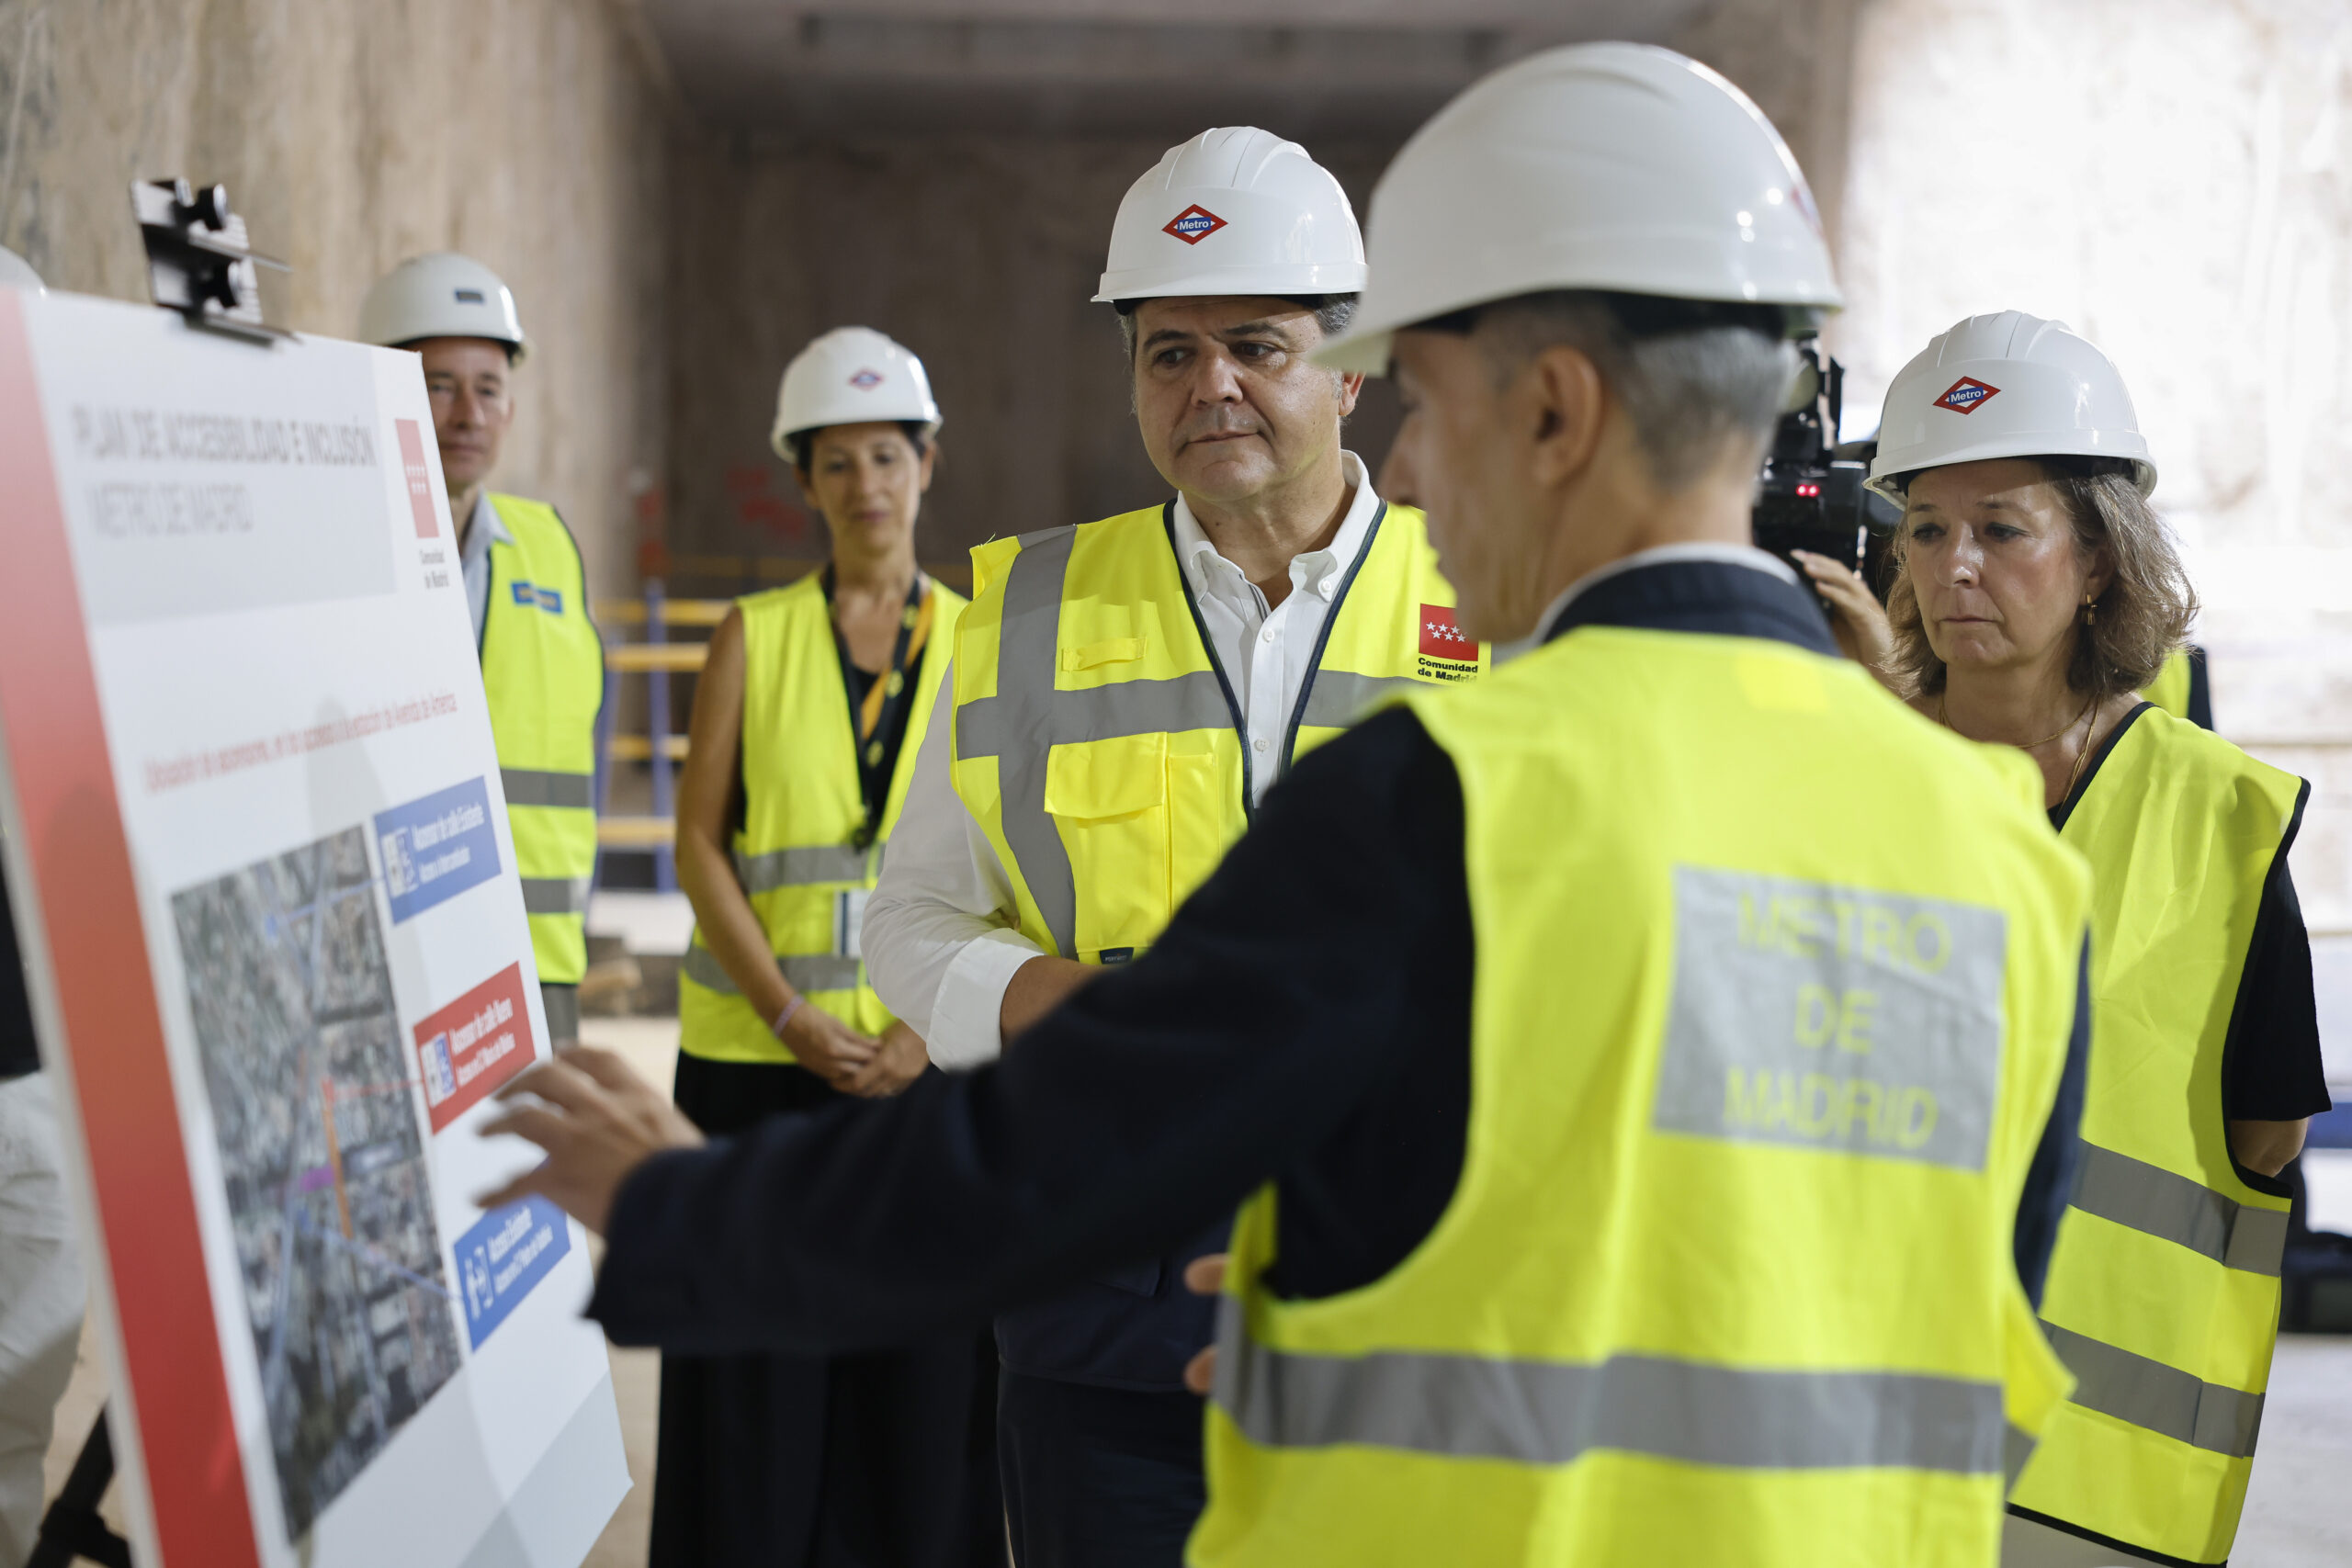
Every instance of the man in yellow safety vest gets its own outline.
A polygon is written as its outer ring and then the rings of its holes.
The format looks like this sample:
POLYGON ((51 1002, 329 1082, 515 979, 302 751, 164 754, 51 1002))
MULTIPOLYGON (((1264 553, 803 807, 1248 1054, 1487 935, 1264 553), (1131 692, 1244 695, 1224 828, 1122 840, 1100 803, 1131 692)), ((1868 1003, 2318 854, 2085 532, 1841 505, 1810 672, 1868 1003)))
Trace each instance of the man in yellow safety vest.
POLYGON ((579 1035, 577 989, 586 969, 584 916, 595 864, 594 731, 603 692, 603 651, 589 614, 582 560, 576 543, 553 506, 485 489, 514 413, 512 376, 528 350, 511 293, 496 274, 470 257, 447 253, 413 257, 377 282, 362 304, 360 334, 363 340, 420 354, 448 493, 550 1038, 562 1046, 579 1035))
MULTIPOLYGON (((1466 636, 1535 645, 1478 682, 1418 690, 1303 760, 1227 858, 1133 964, 1075 993, 992 1066, 921 1082, 898 1102, 782 1123, 707 1151, 605 1053, 536 1068, 499 1127, 543 1143, 550 1163, 521 1181, 606 1231, 611 1245, 591 1311, 617 1339, 674 1347, 867 1340, 1025 1300, 1181 1237, 1238 1201, 1206 1428, 1208 1506, 1185 1551, 1195 1565, 1993 1565, 2006 1469, 2067 1386, 2031 1313, 2065 1190, 2086 1053, 2086 868, 2049 833, 2031 763, 1937 729, 1845 660, 1795 575, 1747 542, 1753 479, 1794 365, 1785 337, 1839 299, 1808 190, 1780 137, 1729 82, 1669 51, 1602 43, 1534 54, 1476 85, 1408 142, 1374 197, 1368 287, 1352 334, 1317 352, 1334 369, 1396 372, 1407 414, 1383 481, 1424 504, 1466 636)), ((1062 650, 1055 694, 1085 691, 1091 662, 1062 650)), ((972 615, 957 649, 1012 642, 972 615)), ((1057 746, 1046 770, 1049 799, 1074 768, 1057 746)))
MULTIPOLYGON (((955 640, 945 721, 929 735, 864 933, 874 986, 945 1066, 984 1061, 1077 984, 1144 952, 1298 756, 1330 738, 1384 692, 1475 678, 1485 651, 1460 634, 1419 513, 1385 502, 1340 434, 1362 379, 1312 367, 1306 357, 1345 321, 1364 278, 1362 240, 1347 196, 1301 147, 1256 129, 1222 127, 1170 150, 1123 199, 1096 299, 1118 313, 1141 437, 1172 496, 1119 516, 1001 539, 975 552, 974 604, 955 640)), ((1001 1450, 1014 1552, 1028 1568, 1109 1562, 1174 1564, 1202 1501, 1198 1400, 1182 1387, 1184 1362, 1212 1329, 1211 1304, 1182 1288, 1183 1266, 1225 1241, 1220 1224, 1159 1258, 1124 1258, 1066 1293, 999 1317, 1001 1450)))

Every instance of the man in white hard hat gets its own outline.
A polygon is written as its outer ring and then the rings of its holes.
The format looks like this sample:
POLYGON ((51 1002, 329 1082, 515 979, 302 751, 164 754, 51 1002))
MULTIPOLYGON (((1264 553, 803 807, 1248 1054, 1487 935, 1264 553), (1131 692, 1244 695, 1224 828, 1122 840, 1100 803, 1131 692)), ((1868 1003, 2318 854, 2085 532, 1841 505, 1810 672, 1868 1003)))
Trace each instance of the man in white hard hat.
MULTIPOLYGON (((66 1195, 53 1093, 40 1061, 6 888, 0 884, 0 1568, 13 1568, 25 1562, 36 1541, 44 1499, 44 1462, 52 1435, 54 1413, 74 1366, 85 1311, 85 1281, 66 1195)), ((17 253, 0 247, 0 286, 37 295, 47 291, 35 269, 17 253)))
POLYGON ((578 1037, 577 987, 586 969, 584 916, 597 853, 594 804, 594 728, 603 694, 603 651, 589 615, 582 560, 576 543, 553 506, 486 489, 514 413, 513 374, 528 352, 512 294, 497 275, 469 256, 445 253, 413 257, 379 280, 362 303, 361 339, 418 352, 427 389, 484 681, 549 1034, 560 1046, 578 1037))
POLYGON ((624 1342, 828 1341, 1024 1298, 1250 1199, 1235 1227, 1207 1429, 1210 1502, 1187 1553, 1199 1565, 1994 1564, 2007 1432, 2038 1427, 2064 1382, 2029 1306, 2062 1202, 2087 1028, 2081 1003, 2086 875, 2039 818, 2027 763, 1938 731, 1840 659, 1813 600, 1747 537, 1753 479, 1793 366, 1784 333, 1838 299, 1802 175, 1760 111, 1715 73, 1668 51, 1609 43, 1544 51, 1484 79, 1415 135, 1374 198, 1371 283, 1353 334, 1323 351, 1337 369, 1397 369, 1408 412, 1386 481, 1425 503, 1467 635, 1539 644, 1485 681, 1408 696, 1305 760, 1144 958, 1078 992, 989 1068, 919 1084, 902 1100, 693 1150, 616 1060, 595 1053, 517 1080, 548 1101, 500 1120, 551 1151, 526 1181, 604 1228, 611 1243, 592 1312, 624 1342))
MULTIPOLYGON (((1475 677, 1485 654, 1452 626, 1453 592, 1438 574, 1418 514, 1386 504, 1340 436, 1361 380, 1312 367, 1306 357, 1343 324, 1365 277, 1362 239, 1345 192, 1300 146, 1252 128, 1217 128, 1170 150, 1122 199, 1096 300, 1117 312, 1142 442, 1172 494, 1128 514, 1000 540, 975 552, 975 599, 955 647, 951 722, 933 728, 864 934, 876 988, 950 1066, 984 1061, 1077 984, 1146 950, 1298 755, 1327 739, 1384 690, 1475 677)), ((1182 1289, 1184 1264, 1224 1243, 1216 1225, 1162 1257, 1125 1258, 1069 1293, 1001 1316, 1001 1449, 1015 1553, 1028 1568, 1102 1562, 1174 1562, 1202 1501, 1198 1400, 1182 1388, 1182 1367, 1211 1329, 1210 1305, 1182 1289)))

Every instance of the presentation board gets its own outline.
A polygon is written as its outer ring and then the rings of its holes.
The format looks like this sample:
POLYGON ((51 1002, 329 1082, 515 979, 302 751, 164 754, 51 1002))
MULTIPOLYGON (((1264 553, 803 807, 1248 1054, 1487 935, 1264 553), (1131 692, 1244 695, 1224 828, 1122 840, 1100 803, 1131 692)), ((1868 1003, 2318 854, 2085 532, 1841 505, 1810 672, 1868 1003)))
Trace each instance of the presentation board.
POLYGON ((153 308, 0 288, 0 802, 9 886, 90 1252, 121 1486, 141 1562, 177 1568, 571 1567, 582 1559, 628 1484, 602 1335, 579 1316, 592 1282, 584 1233, 541 1201, 483 1213, 469 1199, 529 1162, 526 1145, 477 1135, 493 1089, 549 1050, 504 801, 425 391, 414 355, 319 338, 258 344, 202 332, 153 308))

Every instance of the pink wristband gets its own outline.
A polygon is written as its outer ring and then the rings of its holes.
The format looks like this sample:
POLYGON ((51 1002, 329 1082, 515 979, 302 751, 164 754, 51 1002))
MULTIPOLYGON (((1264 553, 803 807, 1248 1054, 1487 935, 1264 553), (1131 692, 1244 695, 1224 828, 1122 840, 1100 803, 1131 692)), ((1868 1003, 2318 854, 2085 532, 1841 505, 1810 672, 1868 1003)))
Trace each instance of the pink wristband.
POLYGON ((771 1025, 772 1034, 782 1042, 784 1030, 803 1004, 805 997, 796 996, 776 1016, 771 1025))

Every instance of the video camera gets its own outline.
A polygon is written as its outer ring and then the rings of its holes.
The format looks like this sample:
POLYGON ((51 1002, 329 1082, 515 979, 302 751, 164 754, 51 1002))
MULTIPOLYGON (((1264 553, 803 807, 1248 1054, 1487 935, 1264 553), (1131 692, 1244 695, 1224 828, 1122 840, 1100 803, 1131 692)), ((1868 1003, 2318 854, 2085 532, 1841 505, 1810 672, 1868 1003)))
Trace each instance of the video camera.
POLYGON ((1836 444, 1842 406, 1843 366, 1819 353, 1817 340, 1808 339, 1798 344, 1801 363, 1761 471, 1758 497, 1753 512, 1753 535, 1756 545, 1788 560, 1796 549, 1828 558, 1862 573, 1874 592, 1884 598, 1879 569, 1901 516, 1896 508, 1862 487, 1876 442, 1836 444))

